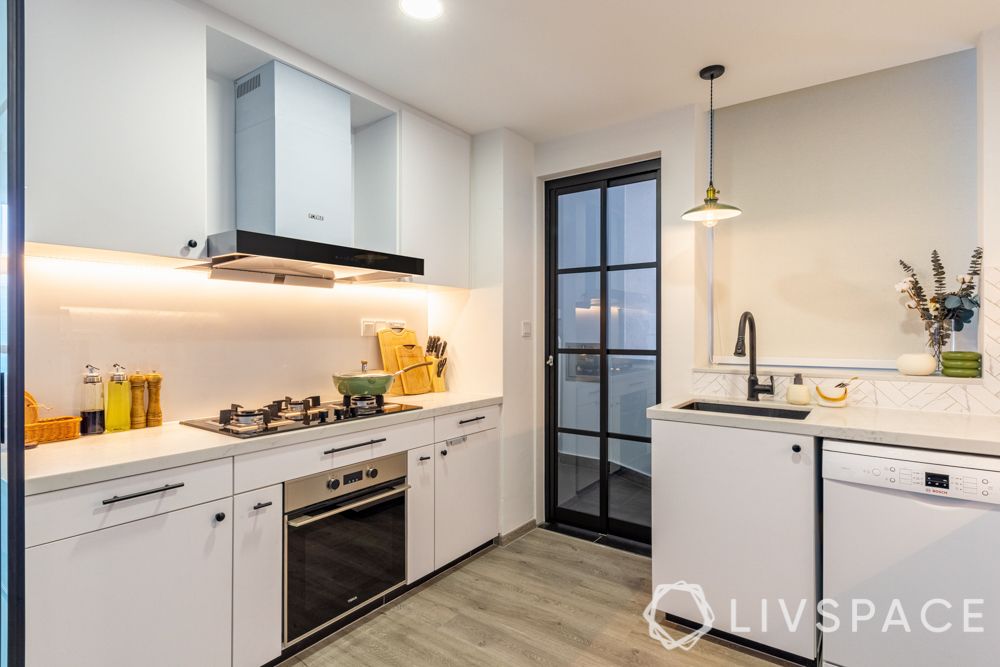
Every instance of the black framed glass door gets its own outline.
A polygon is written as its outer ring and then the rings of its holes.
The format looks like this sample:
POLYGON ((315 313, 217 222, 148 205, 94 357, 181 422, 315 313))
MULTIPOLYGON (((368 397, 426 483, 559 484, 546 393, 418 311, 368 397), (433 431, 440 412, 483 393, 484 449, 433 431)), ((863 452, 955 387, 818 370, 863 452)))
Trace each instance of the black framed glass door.
POLYGON ((650 538, 650 425, 644 410, 659 401, 660 355, 660 282, 659 159, 546 182, 546 343, 547 347, 546 406, 547 520, 648 543, 650 538))
POLYGON ((0 667, 19 667, 24 664, 24 520, 23 455, 24 451, 23 394, 23 231, 24 227, 23 130, 23 0, 8 0, 3 4, 4 15, 0 25, 0 40, 4 46, 3 81, 0 85, 0 152, 4 153, 0 173, 0 321, 0 667))

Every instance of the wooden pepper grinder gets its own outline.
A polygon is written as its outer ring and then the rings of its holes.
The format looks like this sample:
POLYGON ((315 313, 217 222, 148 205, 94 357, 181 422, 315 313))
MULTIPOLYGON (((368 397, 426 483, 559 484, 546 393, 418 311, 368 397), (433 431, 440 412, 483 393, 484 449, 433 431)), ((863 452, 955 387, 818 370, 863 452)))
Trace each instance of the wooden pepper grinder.
POLYGON ((146 377, 143 374, 135 373, 129 377, 131 389, 131 399, 130 422, 131 429, 140 429, 146 427, 145 392, 146 377))
POLYGON ((146 375, 146 379, 148 386, 148 402, 146 424, 149 427, 155 427, 162 426, 163 418, 161 404, 161 395, 162 375, 154 371, 146 375))

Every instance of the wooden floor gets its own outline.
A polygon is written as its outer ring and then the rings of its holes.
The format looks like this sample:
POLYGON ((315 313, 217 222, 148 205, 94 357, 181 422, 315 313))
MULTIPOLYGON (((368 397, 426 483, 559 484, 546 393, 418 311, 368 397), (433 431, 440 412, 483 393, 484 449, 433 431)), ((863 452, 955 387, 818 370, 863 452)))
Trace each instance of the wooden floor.
POLYGON ((672 665, 688 667, 781 665, 703 638, 690 652, 666 650, 649 637, 641 614, 650 599, 650 559, 536 528, 507 546, 493 548, 423 587, 409 593, 362 622, 341 631, 284 663, 282 667, 326 667, 349 665, 375 666, 472 665, 672 665))

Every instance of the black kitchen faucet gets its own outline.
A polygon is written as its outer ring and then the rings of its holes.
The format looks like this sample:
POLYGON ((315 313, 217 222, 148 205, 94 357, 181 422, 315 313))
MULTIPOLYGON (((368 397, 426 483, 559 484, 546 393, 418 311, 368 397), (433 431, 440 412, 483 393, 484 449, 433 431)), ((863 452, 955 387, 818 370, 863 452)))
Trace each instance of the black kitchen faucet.
POLYGON ((748 322, 750 339, 749 350, 749 371, 747 401, 758 401, 761 394, 774 394, 774 377, 770 376, 771 384, 760 384, 757 375, 756 328, 754 317, 751 312, 747 311, 741 315, 734 355, 738 357, 746 356, 745 334, 748 322))

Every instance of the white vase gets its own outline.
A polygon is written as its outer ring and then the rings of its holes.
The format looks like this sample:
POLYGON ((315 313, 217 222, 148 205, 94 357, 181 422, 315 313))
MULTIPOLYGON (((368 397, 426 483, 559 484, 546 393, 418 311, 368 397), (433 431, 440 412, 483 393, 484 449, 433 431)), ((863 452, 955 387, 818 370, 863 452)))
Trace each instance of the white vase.
POLYGON ((897 360, 897 368, 902 374, 912 376, 929 376, 936 372, 938 365, 937 360, 934 355, 923 353, 917 353, 913 354, 903 354, 897 360))

